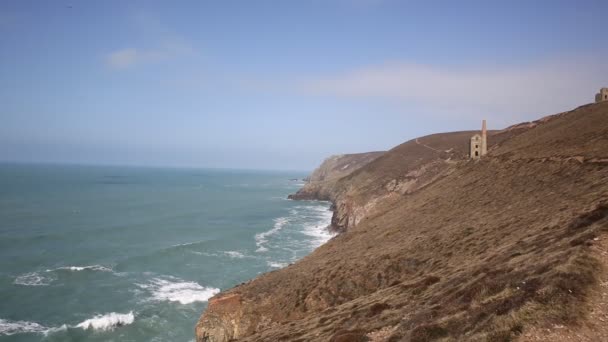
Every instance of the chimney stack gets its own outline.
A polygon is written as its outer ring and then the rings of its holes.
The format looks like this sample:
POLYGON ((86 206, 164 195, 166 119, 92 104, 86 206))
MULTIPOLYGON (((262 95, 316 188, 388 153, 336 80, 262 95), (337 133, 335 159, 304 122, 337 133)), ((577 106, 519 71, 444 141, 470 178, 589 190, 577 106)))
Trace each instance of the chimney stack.
POLYGON ((487 138, 486 119, 482 120, 481 148, 481 156, 483 156, 487 154, 487 138))

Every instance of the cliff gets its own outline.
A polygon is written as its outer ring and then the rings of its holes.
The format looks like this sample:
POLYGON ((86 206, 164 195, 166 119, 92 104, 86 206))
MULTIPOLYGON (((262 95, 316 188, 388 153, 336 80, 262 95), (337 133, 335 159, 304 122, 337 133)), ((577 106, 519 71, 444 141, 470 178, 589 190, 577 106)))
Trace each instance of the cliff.
POLYGON ((332 200, 334 192, 334 187, 338 180, 350 174, 384 154, 385 152, 381 151, 379 152, 373 152, 353 154, 337 155, 325 159, 319 167, 313 171, 311 175, 307 178, 307 184, 295 194, 289 195, 289 199, 300 200, 332 200))
POLYGON ((197 341, 386 341, 470 340, 475 341, 541 340, 556 329, 575 329, 587 322, 604 273, 598 249, 608 230, 608 103, 599 103, 491 133, 488 138, 490 147, 488 157, 475 161, 466 158, 467 142, 472 132, 436 134, 412 140, 396 147, 356 170, 334 181, 325 195, 335 202, 334 224, 344 232, 288 268, 264 274, 247 283, 221 293, 213 298, 196 327, 197 341))

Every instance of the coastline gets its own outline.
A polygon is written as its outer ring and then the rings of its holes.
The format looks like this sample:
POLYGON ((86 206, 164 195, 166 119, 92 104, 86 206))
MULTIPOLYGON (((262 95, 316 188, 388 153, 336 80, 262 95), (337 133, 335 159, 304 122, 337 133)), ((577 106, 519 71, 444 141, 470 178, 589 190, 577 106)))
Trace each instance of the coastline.
POLYGON ((582 106, 571 111, 537 120, 533 124, 493 131, 488 137, 488 155, 478 160, 469 159, 468 142, 477 131, 438 133, 405 142, 357 171, 338 179, 322 178, 307 184, 290 199, 331 199, 332 223, 341 233, 289 267, 260 275, 247 283, 227 290, 212 299, 195 328, 197 342, 298 340, 302 341, 367 340, 379 334, 390 340, 426 340, 447 338, 457 340, 512 340, 537 326, 575 326, 585 318, 588 294, 598 283, 598 264, 588 248, 605 238, 607 175, 605 152, 608 148, 605 138, 608 103, 582 106))
POLYGON ((223 173, 203 171, 93 167, 83 168, 22 165, 1 169, 6 186, 1 198, 8 205, 1 208, 5 218, 1 251, 5 260, 1 289, 7 295, 0 311, 0 340, 40 340, 45 333, 53 340, 69 339, 74 333, 83 339, 147 341, 151 339, 186 341, 192 339, 192 328, 211 297, 219 291, 249 280, 262 273, 273 272, 307 255, 326 238, 318 231, 330 223, 329 203, 287 201, 286 196, 303 186, 286 181, 291 173, 223 173), (256 254, 255 235, 272 229, 276 218, 286 217, 291 221, 275 235, 268 236, 270 251, 256 254), (24 229, 9 229, 10 222, 24 229), (40 252, 51 249, 55 251, 52 255, 40 252), (288 244, 286 249, 278 249, 284 242, 288 244), (167 195, 155 196, 160 191, 167 195))
MULTIPOLYGON (((368 153, 334 156, 328 158, 312 173, 295 193, 287 195, 286 199, 293 202, 312 203, 322 203, 327 205, 326 210, 331 214, 326 217, 326 221, 318 227, 319 235, 323 235, 321 242, 305 256, 288 264, 274 264, 279 271, 288 270, 298 262, 309 257, 346 231, 349 224, 355 226, 348 217, 348 213, 343 214, 341 210, 347 207, 339 199, 339 193, 337 185, 338 180, 362 167, 380 156, 385 152, 372 152, 368 153)), ((232 288, 222 291, 208 300, 208 306, 195 327, 195 334, 198 342, 219 341, 227 341, 245 334, 244 330, 256 329, 261 320, 265 322, 269 319, 254 312, 248 312, 251 308, 246 304, 249 300, 243 297, 239 292, 240 287, 247 286, 276 272, 270 271, 259 275, 232 288), (251 322, 249 317, 255 317, 251 322), (231 323, 225 322, 227 318, 231 323), (241 321, 237 326, 236 321, 241 321), (245 328, 239 326, 244 324, 245 328)), ((256 236, 256 240, 262 240, 267 236, 279 231, 284 222, 275 217, 275 227, 256 236)), ((264 251, 265 246, 258 246, 258 251, 264 251)))

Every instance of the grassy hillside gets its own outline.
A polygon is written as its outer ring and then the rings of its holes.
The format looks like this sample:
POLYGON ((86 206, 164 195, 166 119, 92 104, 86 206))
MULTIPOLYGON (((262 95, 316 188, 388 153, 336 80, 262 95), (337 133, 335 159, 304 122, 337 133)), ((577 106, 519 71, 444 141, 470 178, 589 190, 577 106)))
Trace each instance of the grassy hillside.
POLYGON ((508 341, 530 328, 559 324, 569 326, 585 320, 591 290, 598 286, 598 275, 603 269, 589 248, 608 230, 608 102, 586 106, 533 123, 492 133, 490 154, 480 161, 465 159, 469 132, 432 135, 400 145, 339 181, 335 189, 344 206, 359 207, 375 203, 355 224, 304 259, 284 269, 266 274, 217 296, 197 326, 198 337, 208 332, 210 341, 219 340, 219 331, 243 341, 427 341, 437 340, 508 341), (231 298, 230 307, 222 303, 222 298, 231 298))
POLYGON ((384 154, 384 151, 338 155, 332 156, 324 160, 322 164, 312 172, 312 173, 307 179, 307 184, 295 194, 289 195, 289 199, 304 200, 314 199, 315 200, 331 200, 334 192, 333 189, 338 181, 373 161, 384 154))

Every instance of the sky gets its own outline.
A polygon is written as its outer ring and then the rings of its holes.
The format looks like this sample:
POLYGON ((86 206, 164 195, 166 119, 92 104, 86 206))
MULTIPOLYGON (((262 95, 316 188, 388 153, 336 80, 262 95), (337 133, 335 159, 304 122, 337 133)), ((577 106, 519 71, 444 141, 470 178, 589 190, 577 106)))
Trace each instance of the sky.
POLYGON ((311 170, 329 155, 389 149, 415 137, 440 132, 479 129, 482 118, 492 130, 575 108, 592 101, 599 88, 608 85, 608 47, 605 43, 608 1, 394 1, 390 0, 212 1, 20 1, 0 0, 0 161, 260 169, 311 170))

